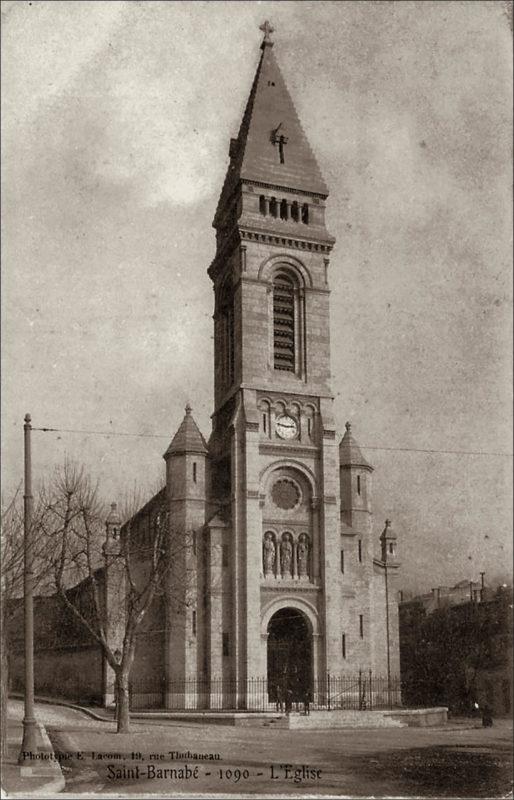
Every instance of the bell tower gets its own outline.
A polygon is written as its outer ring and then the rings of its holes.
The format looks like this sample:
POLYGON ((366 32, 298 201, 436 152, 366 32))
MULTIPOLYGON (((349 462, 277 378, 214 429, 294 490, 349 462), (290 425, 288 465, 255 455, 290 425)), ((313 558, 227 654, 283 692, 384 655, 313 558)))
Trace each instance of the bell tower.
POLYGON ((335 241, 325 227, 325 212, 328 190, 304 131, 275 56, 271 25, 266 21, 258 66, 237 137, 230 140, 228 169, 213 222, 216 233, 216 254, 209 270, 214 290, 215 371, 213 429, 209 444, 212 502, 222 510, 227 524, 223 534, 229 558, 231 606, 230 630, 224 631, 225 655, 223 674, 241 680, 257 675, 271 675, 269 636, 274 633, 272 613, 291 607, 299 615, 312 643, 309 669, 314 676, 340 669, 338 568, 339 548, 339 462, 330 388, 329 259, 335 241))

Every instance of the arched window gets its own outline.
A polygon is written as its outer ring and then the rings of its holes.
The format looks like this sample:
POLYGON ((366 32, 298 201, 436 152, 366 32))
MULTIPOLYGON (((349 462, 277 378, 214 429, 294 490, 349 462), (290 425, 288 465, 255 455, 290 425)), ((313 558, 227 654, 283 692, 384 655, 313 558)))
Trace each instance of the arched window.
POLYGON ((278 214, 278 205, 277 201, 275 197, 272 197, 270 201, 269 209, 270 213, 271 216, 276 218, 278 214))
POLYGON ((271 414, 270 405, 267 400, 261 400, 259 404, 259 408, 261 417, 261 433, 267 438, 271 438, 272 431, 271 418, 271 414))
POLYGON ((280 217, 283 221, 288 219, 288 207, 287 200, 283 199, 280 203, 280 217))
POLYGON ((220 291, 219 307, 220 319, 221 363, 220 363, 223 385, 228 387, 232 384, 234 377, 234 323, 233 300, 231 288, 227 280, 220 291))
POLYGON ((273 329, 274 369, 295 372, 295 361, 295 286, 291 277, 287 274, 282 272, 277 274, 273 282, 273 329))

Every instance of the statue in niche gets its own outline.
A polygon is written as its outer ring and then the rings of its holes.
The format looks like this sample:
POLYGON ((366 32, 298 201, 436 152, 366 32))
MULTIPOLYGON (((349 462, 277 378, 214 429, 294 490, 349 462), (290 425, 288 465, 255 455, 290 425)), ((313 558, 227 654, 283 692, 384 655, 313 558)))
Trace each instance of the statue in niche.
POLYGON ((292 564, 293 548, 291 538, 289 534, 287 534, 282 538, 281 549, 281 571, 283 576, 290 575, 292 574, 292 564))
POLYGON ((276 557, 276 548, 272 532, 267 532, 264 537, 263 551, 264 573, 266 575, 274 572, 274 569, 276 557))
POLYGON ((298 563, 298 574, 300 577, 304 576, 308 576, 309 541, 306 534, 301 534, 298 541, 297 555, 298 563))

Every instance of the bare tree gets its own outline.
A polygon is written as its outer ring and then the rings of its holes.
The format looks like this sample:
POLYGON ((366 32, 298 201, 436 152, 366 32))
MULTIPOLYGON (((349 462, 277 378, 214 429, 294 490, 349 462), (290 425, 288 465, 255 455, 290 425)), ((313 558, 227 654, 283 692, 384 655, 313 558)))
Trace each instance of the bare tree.
POLYGON ((105 532, 105 508, 98 495, 98 490, 82 468, 67 461, 46 492, 45 507, 49 512, 44 519, 44 534, 53 544, 53 578, 56 590, 68 610, 84 627, 100 647, 115 677, 115 689, 117 733, 129 732, 129 681, 136 648, 138 630, 157 595, 164 594, 168 602, 189 604, 189 582, 188 554, 191 547, 191 533, 170 530, 165 491, 159 492, 147 505, 148 509, 143 521, 134 510, 137 494, 124 504, 124 525, 107 524, 107 539, 105 532), (108 597, 109 573, 114 569, 116 577, 113 583, 119 588, 118 597, 108 597), (118 634, 113 637, 113 627, 118 634), (150 515, 151 525, 146 524, 150 515))

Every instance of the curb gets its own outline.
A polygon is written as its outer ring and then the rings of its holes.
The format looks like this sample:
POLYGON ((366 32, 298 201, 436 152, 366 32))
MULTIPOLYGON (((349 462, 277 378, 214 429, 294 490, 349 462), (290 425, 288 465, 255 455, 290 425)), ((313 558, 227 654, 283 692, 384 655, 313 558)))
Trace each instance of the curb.
MULTIPOLYGON (((50 760, 41 762, 45 770, 51 773, 46 781, 44 776, 34 775, 30 775, 30 778, 41 778, 36 788, 32 790, 25 788, 19 791, 9 792, 3 787, 3 793, 5 797, 39 797, 43 795, 61 793, 65 788, 65 779, 59 762, 56 758, 50 760)), ((41 743, 37 749, 43 752, 54 754, 54 750, 44 725, 40 722, 36 722, 37 728, 41 743)), ((22 782, 24 776, 20 776, 22 782)))
MULTIPOLYGON (((147 711, 131 711, 130 716, 131 720, 138 721, 152 720, 201 721, 208 718, 213 715, 199 711, 183 711, 149 710, 147 711)), ((79 711, 94 720, 103 722, 116 723, 115 717, 105 716, 93 711, 89 707, 85 707, 62 699, 56 699, 48 697, 42 697, 35 695, 35 703, 46 704, 69 708, 79 711)), ((251 718, 260 717, 264 717, 272 719, 281 718, 274 712, 265 712, 259 713, 247 712, 246 716, 251 718)), ((9 698, 23 700, 23 694, 16 692, 10 692, 9 698)), ((225 715, 221 712, 214 712, 214 716, 224 719, 228 719, 233 712, 230 712, 225 715)))
MULTIPOLYGON (((83 707, 64 700, 35 696, 35 703, 53 705, 73 709, 82 712, 87 716, 97 721, 108 722, 115 722, 115 718, 102 716, 93 711, 87 707, 83 707)), ((20 700, 23 700, 23 694, 15 692, 10 692, 9 698, 20 700)))

